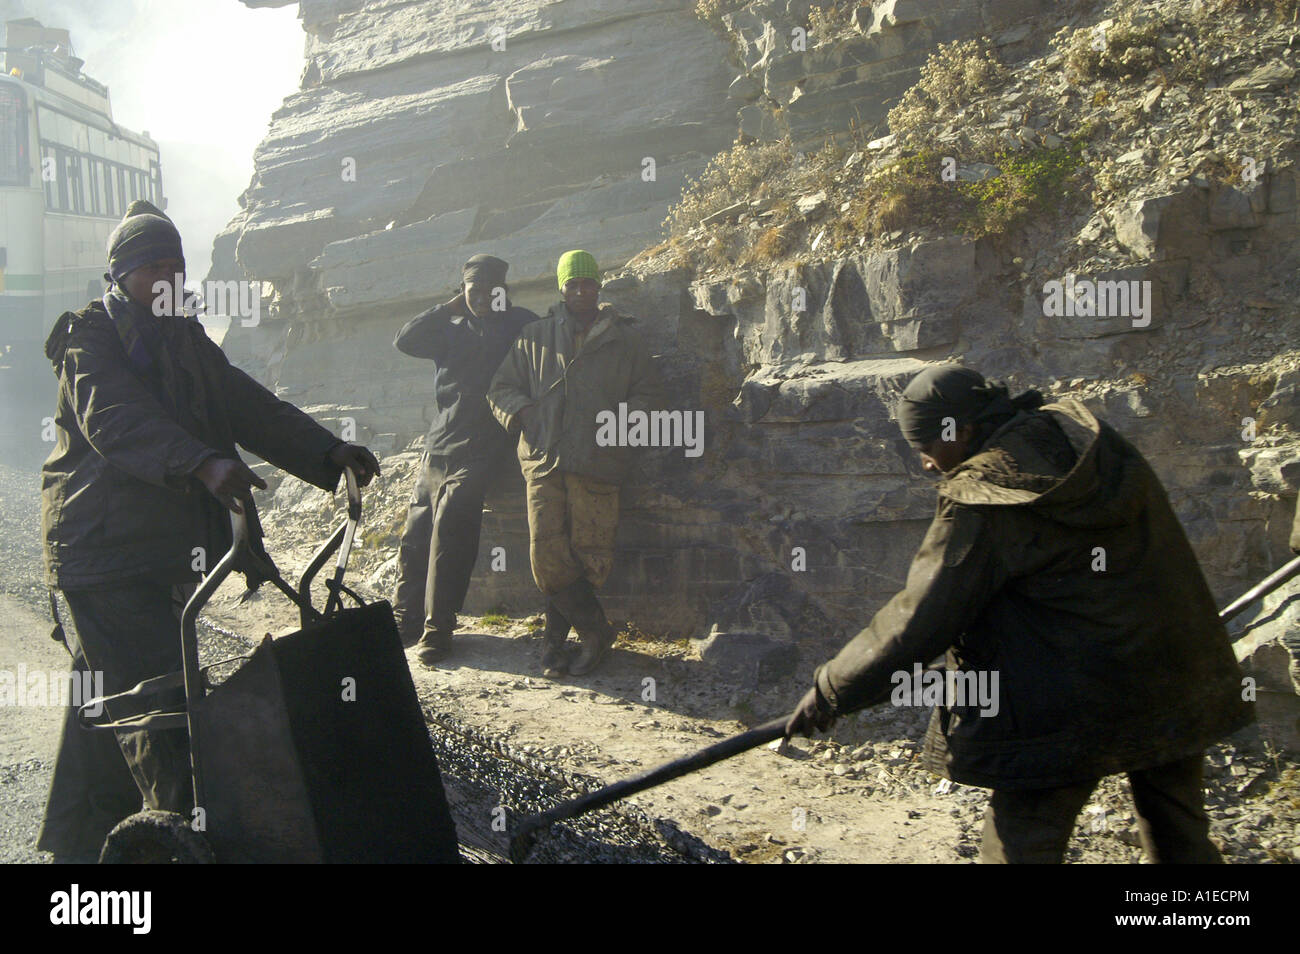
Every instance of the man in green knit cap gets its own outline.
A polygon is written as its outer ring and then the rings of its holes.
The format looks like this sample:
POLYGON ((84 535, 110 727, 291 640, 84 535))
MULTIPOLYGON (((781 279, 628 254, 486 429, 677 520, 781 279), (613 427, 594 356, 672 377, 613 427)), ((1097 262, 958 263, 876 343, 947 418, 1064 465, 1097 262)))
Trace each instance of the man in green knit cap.
MULTIPOLYGON (((369 450, 343 441, 234 367, 195 319, 174 312, 182 299, 185 265, 180 236, 172 221, 151 203, 136 201, 108 240, 109 291, 79 311, 60 316, 44 347, 60 383, 55 414, 56 444, 42 467, 42 523, 47 584, 64 592, 73 625, 64 630, 75 673, 100 672, 106 695, 125 691, 143 679, 181 670, 179 614, 201 574, 211 569, 232 544, 229 512, 247 512, 255 551, 264 554, 249 492, 267 485, 241 461, 236 444, 322 489, 334 490, 345 466, 355 469, 363 486, 379 471, 369 450)), ((182 729, 93 734, 79 728, 75 707, 68 707, 38 847, 54 853, 55 861, 94 862, 111 827, 146 803, 152 808, 188 813, 192 806, 188 737, 182 729)), ((238 567, 254 586, 262 579, 255 568, 238 567)))
POLYGON ((645 344, 632 329, 633 320, 598 300, 600 285, 596 261, 589 252, 578 250, 564 253, 556 270, 562 299, 545 318, 526 326, 496 373, 487 396, 494 414, 510 434, 519 434, 518 455, 526 482, 532 572, 546 599, 546 625, 542 669, 546 676, 583 675, 595 669, 615 640, 615 632, 595 594, 612 570, 620 486, 628 475, 634 450, 624 446, 605 446, 597 440, 597 416, 601 411, 648 410, 659 395, 658 379, 645 344), (576 659, 567 659, 564 645, 572 625, 582 641, 576 659))

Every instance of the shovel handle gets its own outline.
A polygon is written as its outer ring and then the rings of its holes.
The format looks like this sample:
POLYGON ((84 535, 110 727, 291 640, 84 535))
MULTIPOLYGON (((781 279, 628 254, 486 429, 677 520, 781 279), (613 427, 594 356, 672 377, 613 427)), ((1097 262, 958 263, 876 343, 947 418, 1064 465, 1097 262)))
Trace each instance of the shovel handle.
POLYGON ((1220 620, 1226 622, 1239 614, 1256 601, 1274 591, 1296 576, 1300 574, 1300 556, 1297 556, 1252 588, 1232 602, 1219 613, 1220 620))
POLYGON ((632 777, 562 803, 542 813, 525 818, 511 839, 510 856, 517 864, 526 856, 537 834, 555 822, 575 817, 632 795, 709 766, 743 752, 784 737, 787 718, 782 717, 716 743, 692 754, 663 764, 632 777))

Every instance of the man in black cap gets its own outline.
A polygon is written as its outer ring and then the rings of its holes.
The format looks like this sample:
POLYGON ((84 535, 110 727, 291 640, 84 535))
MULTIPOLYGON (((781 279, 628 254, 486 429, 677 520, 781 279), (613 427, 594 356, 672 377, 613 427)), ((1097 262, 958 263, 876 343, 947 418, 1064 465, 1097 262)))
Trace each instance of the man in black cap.
POLYGON ((407 355, 432 360, 433 412, 419 475, 413 492, 399 550, 399 574, 393 597, 394 613, 406 644, 416 643, 417 659, 429 669, 450 654, 452 637, 477 558, 485 493, 493 480, 512 460, 508 436, 494 418, 485 399, 491 378, 524 326, 539 319, 535 313, 510 303, 505 278, 509 264, 491 255, 477 254, 465 263, 460 294, 411 320, 396 336, 394 346, 407 355))
MULTIPOLYGON (((76 674, 99 671, 106 694, 124 691, 146 678, 181 670, 179 614, 195 583, 232 545, 229 511, 248 513, 256 551, 264 554, 249 492, 266 484, 240 460, 236 444, 322 489, 334 490, 344 466, 355 468, 363 485, 378 473, 378 464, 366 448, 346 443, 233 367, 196 319, 172 312, 182 299, 185 266, 180 236, 170 219, 148 202, 136 201, 108 241, 110 287, 102 298, 59 318, 44 347, 59 379, 56 443, 42 470, 42 520, 47 583, 65 593, 74 632, 65 632, 76 674)), ((192 806, 187 735, 181 730, 126 732, 118 737, 79 729, 75 706, 68 709, 38 847, 63 860, 95 861, 108 830, 146 801, 150 807, 187 813, 192 806)), ((250 586, 260 582, 255 570, 248 570, 250 586)))
POLYGON ((1045 406, 1036 390, 1015 397, 970 369, 944 364, 919 373, 908 385, 898 410, 899 425, 927 471, 941 474, 936 515, 908 573, 906 585, 836 657, 816 670, 814 684, 788 721, 787 735, 828 729, 835 717, 890 699, 896 705, 936 704, 923 752, 924 767, 951 780, 993 789, 984 824, 982 859, 993 862, 1061 862, 1078 813, 1102 776, 1123 772, 1130 777, 1144 849, 1154 862, 1218 862, 1202 803, 1201 776, 1204 747, 1252 721, 1253 705, 1242 700, 1242 675, 1205 579, 1157 476, 1135 448, 1073 398, 1045 406), (947 669, 927 675, 919 668, 948 650, 947 669))

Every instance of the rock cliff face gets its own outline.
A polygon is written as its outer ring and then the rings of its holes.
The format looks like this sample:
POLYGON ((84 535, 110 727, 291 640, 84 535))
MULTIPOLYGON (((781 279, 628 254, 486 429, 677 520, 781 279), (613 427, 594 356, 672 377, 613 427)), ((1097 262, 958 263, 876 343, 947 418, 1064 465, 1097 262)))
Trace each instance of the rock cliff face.
POLYGON ((491 247, 510 261, 515 285, 548 277, 566 244, 587 243, 614 265, 658 240, 660 220, 688 176, 735 135, 735 111, 724 95, 732 76, 722 38, 694 16, 687 0, 512 0, 456 3, 304 0, 299 6, 308 37, 302 90, 285 101, 257 155, 255 178, 243 198, 244 213, 216 244, 248 274, 273 281, 283 316, 296 320, 345 320, 424 301, 453 284, 457 266, 472 250, 491 247))
MULTIPOLYGON (((1244 85, 1215 90, 1116 88, 1150 124, 1121 155, 1094 155, 1098 168, 1141 170, 1138 180, 1094 207, 997 240, 903 231, 851 254, 805 255, 779 265, 697 272, 665 253, 632 258, 660 241, 659 224, 686 181, 737 136, 811 144, 855 125, 878 136, 886 113, 939 42, 984 35, 1016 71, 1013 89, 981 106, 983 119, 1016 143, 1038 149, 1062 133, 1030 115, 1044 95, 1071 119, 1102 98, 1070 100, 1045 40, 1062 25, 1086 26, 1099 18, 1037 0, 893 0, 860 6, 834 30, 793 43, 811 5, 794 1, 738 4, 711 27, 683 0, 508 0, 492 3, 301 0, 308 41, 303 86, 274 117, 239 217, 217 241, 215 273, 270 282, 269 318, 257 329, 231 329, 230 355, 327 423, 354 417, 361 437, 386 453, 403 449, 424 429, 423 367, 390 349, 392 332, 411 315, 452 292, 462 260, 481 250, 508 258, 515 299, 538 308, 554 300, 553 263, 567 247, 588 247, 610 272, 603 296, 639 319, 679 408, 705 411, 705 454, 688 459, 679 448, 651 449, 625 497, 618 566, 606 589, 611 612, 659 634, 714 636, 705 652, 725 660, 747 632, 743 658, 767 678, 791 670, 800 641, 854 631, 898 588, 933 507, 933 493, 894 425, 892 407, 905 380, 929 361, 959 359, 1014 384, 1080 398, 1139 445, 1159 472, 1223 602, 1282 562, 1300 466, 1295 307, 1300 244, 1297 222, 1294 125, 1265 120, 1251 153, 1265 162, 1260 177, 1233 185, 1194 174, 1197 160, 1251 116, 1296 114, 1295 73, 1260 76, 1246 46, 1223 63, 1244 85), (1152 283, 1151 323, 1046 316, 1042 281, 1071 273, 1152 283)), ((507 475, 486 522, 470 610, 536 608, 517 475, 507 475), (507 551, 507 572, 488 570, 494 546, 507 551)))

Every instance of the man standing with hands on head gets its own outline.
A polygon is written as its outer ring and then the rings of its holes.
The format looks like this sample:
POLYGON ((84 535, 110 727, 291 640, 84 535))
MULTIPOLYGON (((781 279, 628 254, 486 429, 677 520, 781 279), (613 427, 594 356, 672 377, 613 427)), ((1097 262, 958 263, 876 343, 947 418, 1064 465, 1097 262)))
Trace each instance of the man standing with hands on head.
POLYGON ((485 398, 490 379, 523 327, 538 318, 532 311, 510 304, 505 283, 508 263, 491 255, 479 254, 465 262, 461 290, 453 299, 412 319, 396 336, 393 346, 409 356, 431 360, 434 411, 399 550, 399 573, 392 602, 399 629, 407 645, 417 640, 417 659, 429 669, 450 654, 457 615, 463 605, 478 552, 485 493, 495 477, 511 464, 509 437, 494 418, 485 398))
MULTIPOLYGON (((334 491, 344 467, 353 467, 364 486, 380 471, 368 449, 344 442, 233 366, 196 320, 171 311, 183 299, 184 259, 180 235, 169 218, 148 202, 136 201, 108 240, 109 288, 104 297, 59 318, 44 348, 59 378, 55 446, 42 468, 42 520, 47 583, 65 594, 75 631, 66 633, 75 673, 101 671, 106 695, 124 691, 146 678, 181 670, 179 613, 200 578, 232 545, 230 511, 248 513, 253 551, 264 554, 249 492, 267 485, 240 460, 236 444, 322 489, 334 491)), ((38 848, 54 852, 56 861, 94 861, 110 828, 140 808, 142 792, 149 807, 189 814, 192 798, 187 734, 182 730, 92 733, 79 728, 75 707, 68 707, 38 848)), ((241 568, 253 586, 262 581, 255 569, 241 568)))
POLYGON ((557 280, 563 299, 542 319, 525 328, 493 379, 487 398, 499 422, 518 439, 518 454, 526 481, 531 563, 534 578, 547 600, 542 670, 545 676, 582 675, 594 670, 617 637, 595 593, 612 571, 620 489, 632 464, 632 448, 598 445, 596 417, 602 411, 617 411, 621 402, 630 410, 648 410, 658 397, 658 381, 647 348, 631 327, 634 320, 597 301, 600 288, 596 261, 588 251, 565 252, 557 266, 557 280), (582 640, 578 656, 569 662, 563 648, 572 625, 582 640))

